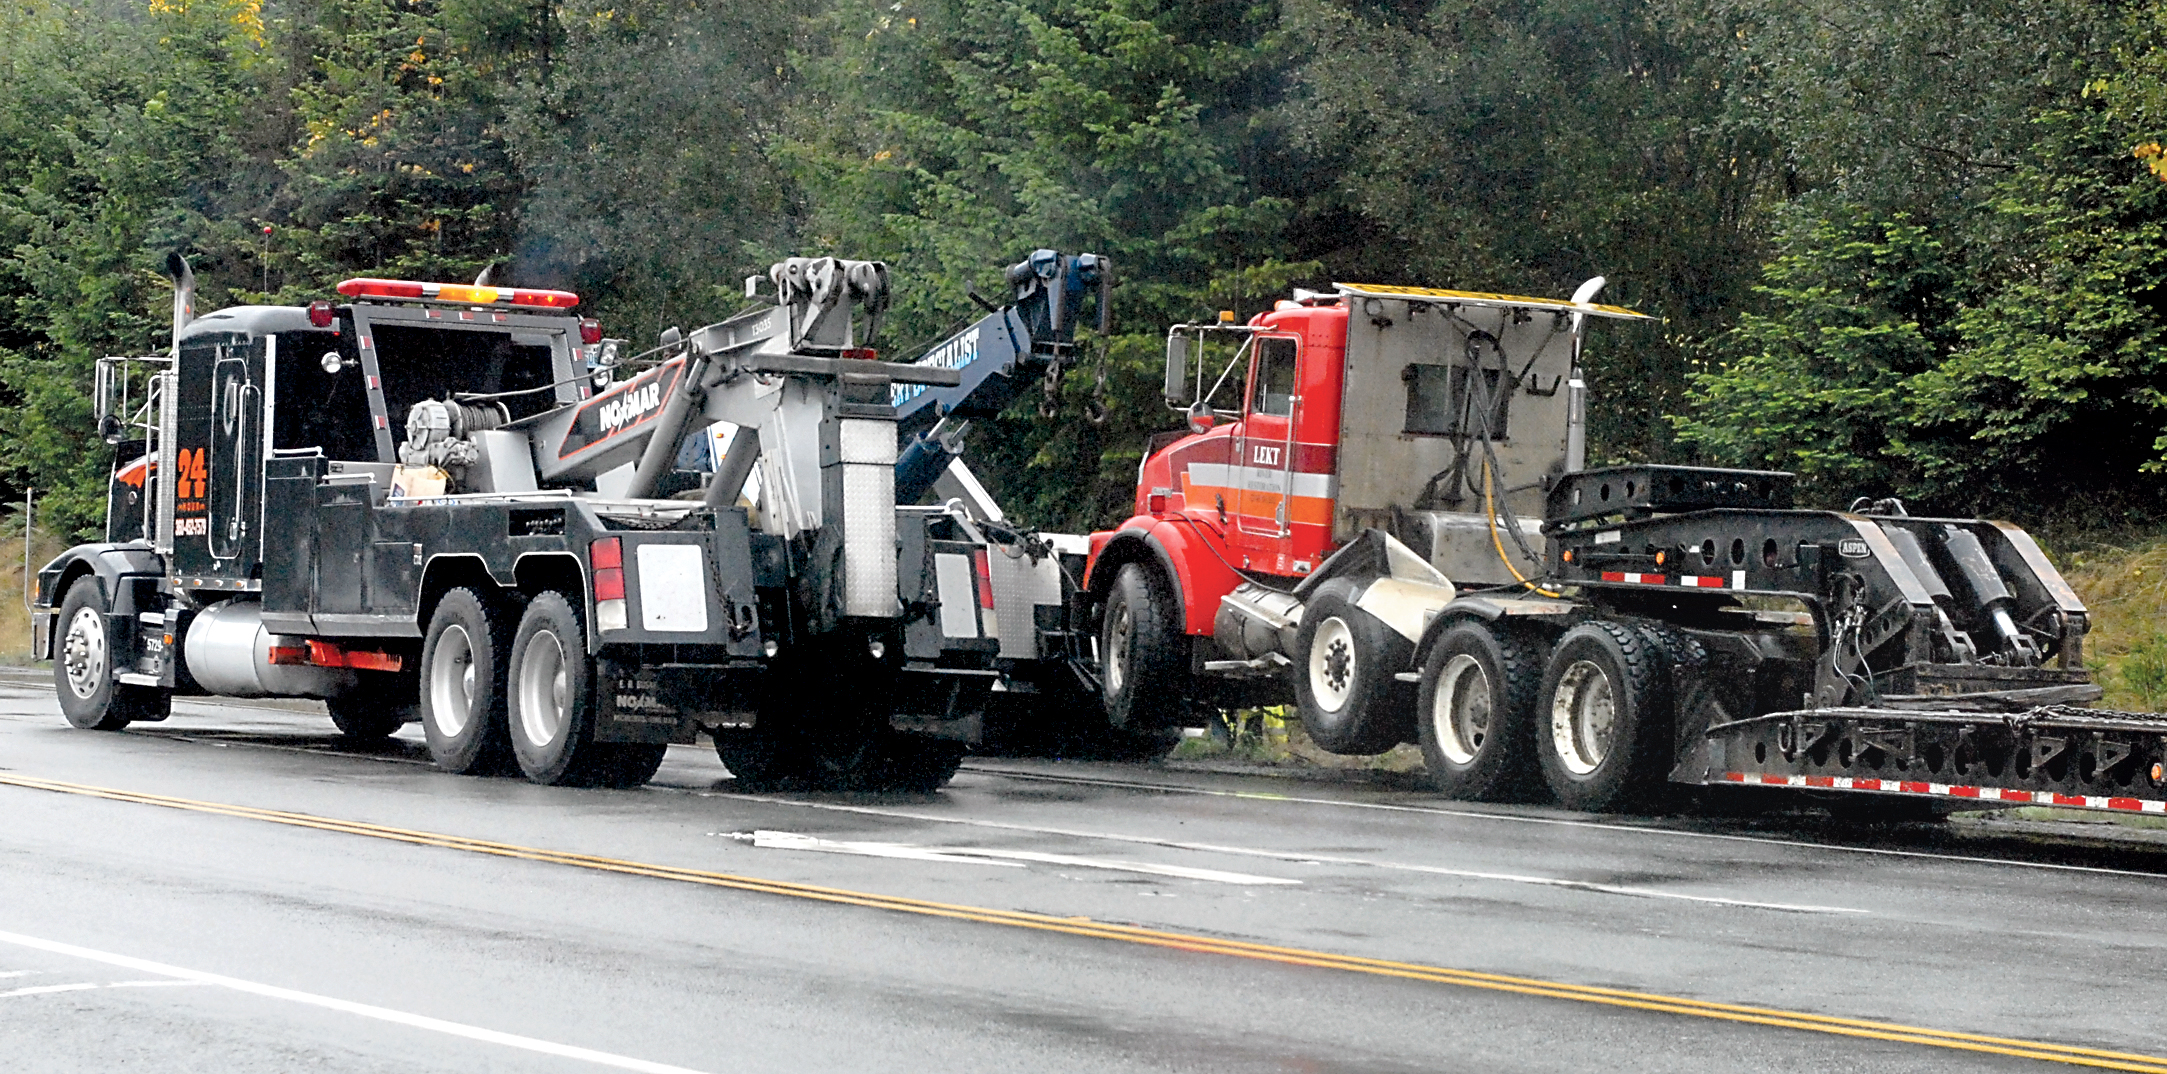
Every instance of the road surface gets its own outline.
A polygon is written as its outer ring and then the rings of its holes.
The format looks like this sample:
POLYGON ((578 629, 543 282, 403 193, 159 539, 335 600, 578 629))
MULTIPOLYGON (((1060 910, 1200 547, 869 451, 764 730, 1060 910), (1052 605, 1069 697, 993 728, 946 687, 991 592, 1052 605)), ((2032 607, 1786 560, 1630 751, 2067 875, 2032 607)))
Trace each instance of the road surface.
POLYGON ((430 768, 414 726, 378 749, 348 747, 306 706, 181 701, 172 720, 105 734, 67 728, 46 684, 0 678, 0 1066, 15 1071, 1473 1071, 1909 1071, 2167 1069, 2167 850, 1991 835, 1968 829, 1841 830, 1813 817, 1601 818, 1540 807, 1464 806, 1401 784, 1006 759, 973 761, 946 792, 930 796, 744 795, 709 751, 675 746, 653 786, 633 791, 569 790, 447 775, 430 768))

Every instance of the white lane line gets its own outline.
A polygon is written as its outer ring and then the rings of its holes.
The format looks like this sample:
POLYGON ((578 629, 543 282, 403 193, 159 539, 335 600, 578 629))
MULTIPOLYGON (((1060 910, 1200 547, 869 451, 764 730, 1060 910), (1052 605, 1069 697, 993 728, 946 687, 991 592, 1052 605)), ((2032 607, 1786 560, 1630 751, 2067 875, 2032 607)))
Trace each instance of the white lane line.
POLYGON ((0 971, 0 979, 4 979, 15 978, 34 975, 41 973, 42 971, 17 970, 15 971, 0 971))
POLYGON ((253 995, 307 1005, 490 1044, 648 1074, 703 1074, 686 1068, 513 1034, 326 996, 219 975, 0 930, 0 942, 202 984, 214 985, 253 995))
POLYGON ((205 982, 189 980, 117 981, 109 984, 83 983, 74 983, 59 985, 28 987, 0 992, 0 998, 112 988, 192 986, 198 986, 205 982))
POLYGON ((1744 900, 1548 877, 1456 869, 1434 866, 1317 854, 1287 852, 1112 833, 1093 832, 936 815, 870 807, 710 792, 708 796, 803 808, 1102 841, 1124 842, 1172 849, 1253 857, 1309 864, 1345 865, 1582 890, 1635 897, 1666 899, 1785 912, 1863 914, 1872 912, 1857 908, 1744 900))
POLYGON ((878 857, 1016 868, 1023 868, 1023 864, 961 855, 944 850, 896 843, 860 842, 827 840, 795 833, 762 830, 749 833, 726 833, 732 838, 747 842, 757 848, 850 854, 878 857))
POLYGON ((727 833, 732 837, 748 841, 755 847, 923 860, 1021 868, 1027 863, 1034 863, 1146 874, 1241 885, 1297 885, 1299 880, 1192 867, 1065 855, 1031 851, 959 847, 930 847, 900 843, 828 840, 798 833, 762 830, 751 833, 727 833))
POLYGON ((2158 880, 2161 873, 2134 870, 1848 845, 1750 835, 1659 828, 1647 826, 1506 813, 1225 790, 1104 778, 1034 773, 982 765, 964 765, 966 771, 1014 779, 1110 787, 1166 793, 1442 816, 1490 821, 1581 828, 1652 836, 1750 843, 1848 853, 2108 875, 2158 880))
POLYGON ((68 992, 97 989, 100 985, 93 983, 72 983, 65 984, 29 987, 0 992, 0 998, 8 998, 43 994, 68 992))

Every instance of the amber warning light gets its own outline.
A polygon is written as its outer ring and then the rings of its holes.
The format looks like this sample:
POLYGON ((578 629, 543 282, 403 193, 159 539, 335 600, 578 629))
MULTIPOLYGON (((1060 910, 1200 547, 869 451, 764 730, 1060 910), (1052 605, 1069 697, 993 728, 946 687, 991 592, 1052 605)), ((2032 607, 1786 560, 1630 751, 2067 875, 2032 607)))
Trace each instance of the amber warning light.
POLYGON ((340 282, 335 289, 342 295, 353 298, 432 301, 463 305, 490 305, 553 309, 570 309, 579 302, 578 295, 563 291, 359 278, 340 282))

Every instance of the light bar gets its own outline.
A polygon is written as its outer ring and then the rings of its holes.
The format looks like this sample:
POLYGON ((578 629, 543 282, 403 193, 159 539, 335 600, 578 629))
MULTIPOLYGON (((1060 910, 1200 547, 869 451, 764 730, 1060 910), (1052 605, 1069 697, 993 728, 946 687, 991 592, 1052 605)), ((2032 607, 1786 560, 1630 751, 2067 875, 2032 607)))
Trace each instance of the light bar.
POLYGON ((460 305, 497 305, 569 310, 580 302, 577 295, 566 291, 495 287, 366 278, 344 280, 335 287, 339 294, 352 298, 435 301, 460 305))
POLYGON ((1333 286, 1346 296, 1398 299, 1436 304, 1538 310, 1587 314, 1602 317, 1625 319, 1655 319, 1648 315, 1623 307, 1595 303, 1491 293, 1458 291, 1432 288, 1335 282, 1333 286))

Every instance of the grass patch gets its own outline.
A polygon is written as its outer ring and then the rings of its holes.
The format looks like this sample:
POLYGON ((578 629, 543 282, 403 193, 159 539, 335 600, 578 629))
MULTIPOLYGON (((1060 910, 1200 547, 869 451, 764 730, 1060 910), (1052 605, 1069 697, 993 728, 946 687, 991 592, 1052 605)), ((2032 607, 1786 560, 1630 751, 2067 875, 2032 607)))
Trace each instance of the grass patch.
POLYGON ((1304 733, 1299 720, 1286 705, 1224 713, 1206 735, 1184 739, 1170 755, 1175 760, 1221 760, 1266 765, 1344 770, 1363 770, 1401 773, 1422 771, 1423 763, 1419 748, 1404 744, 1382 754, 1367 756, 1342 756, 1322 750, 1304 733))
MULTIPOLYGON (((27 602, 25 595, 24 534, 19 505, 14 512, 0 516, 0 665, 25 665, 30 663, 31 625, 27 602)), ((35 571, 72 545, 65 540, 38 530, 31 542, 30 559, 33 586, 35 571)))
POLYGON ((2167 539, 2157 538, 2127 547, 2099 546, 2069 555, 2063 573, 2090 610, 2091 624, 2085 643, 2086 662, 2106 693, 2101 706, 2120 710, 2153 712, 2167 709, 2167 539))

